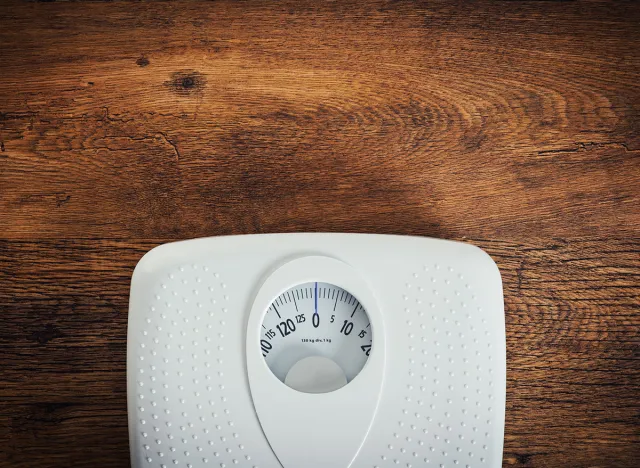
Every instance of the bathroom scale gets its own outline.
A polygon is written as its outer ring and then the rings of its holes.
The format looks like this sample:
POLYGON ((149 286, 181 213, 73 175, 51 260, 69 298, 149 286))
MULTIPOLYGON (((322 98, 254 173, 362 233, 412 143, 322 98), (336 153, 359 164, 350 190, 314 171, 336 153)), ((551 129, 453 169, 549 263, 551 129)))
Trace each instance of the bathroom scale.
POLYGON ((253 235, 205 238, 164 244, 148 252, 138 263, 132 277, 128 328, 127 375, 131 461, 133 467, 218 467, 283 468, 499 467, 502 463, 506 376, 505 329, 502 283, 497 266, 483 250, 469 244, 428 238, 382 235, 317 233, 253 235))

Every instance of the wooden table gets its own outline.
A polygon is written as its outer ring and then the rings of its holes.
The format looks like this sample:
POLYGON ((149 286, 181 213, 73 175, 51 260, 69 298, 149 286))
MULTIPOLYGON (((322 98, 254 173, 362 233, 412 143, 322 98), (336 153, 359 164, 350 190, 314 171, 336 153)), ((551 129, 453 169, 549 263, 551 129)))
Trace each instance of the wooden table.
POLYGON ((483 247, 498 262, 504 281, 507 333, 508 383, 504 465, 526 467, 635 467, 639 458, 640 207, 640 8, 637 3, 581 2, 337 2, 39 3, 2 1, 0 9, 0 465, 15 467, 112 467, 128 465, 125 363, 129 278, 138 259, 153 246, 176 239, 246 233, 317 231, 392 233, 457 239, 483 247))

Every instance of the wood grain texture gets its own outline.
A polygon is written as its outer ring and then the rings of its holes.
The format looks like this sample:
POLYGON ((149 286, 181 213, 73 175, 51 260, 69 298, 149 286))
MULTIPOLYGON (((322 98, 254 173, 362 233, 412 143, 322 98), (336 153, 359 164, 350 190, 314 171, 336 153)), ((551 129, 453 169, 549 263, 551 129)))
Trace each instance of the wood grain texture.
POLYGON ((309 2, 0 2, 0 465, 13 467, 128 466, 125 369, 127 308, 130 275, 138 259, 151 247, 170 240, 215 235, 268 232, 331 231, 413 234, 462 240, 483 247, 498 263, 504 280, 507 332, 508 378, 504 465, 519 467, 635 467, 640 457, 640 27, 640 7, 635 2, 309 2))

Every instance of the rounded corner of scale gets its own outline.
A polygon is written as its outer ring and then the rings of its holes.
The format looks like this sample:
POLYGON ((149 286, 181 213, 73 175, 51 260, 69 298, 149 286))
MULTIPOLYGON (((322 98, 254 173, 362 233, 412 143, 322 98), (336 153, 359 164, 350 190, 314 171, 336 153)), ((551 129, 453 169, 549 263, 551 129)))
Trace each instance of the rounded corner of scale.
POLYGON ((464 244, 472 249, 473 255, 476 260, 481 268, 487 272, 493 271, 496 275, 501 285, 502 283, 502 279, 500 270, 496 262, 492 256, 482 248, 473 244, 464 244))
POLYGON ((170 244, 162 244, 152 248, 141 257, 136 264, 132 273, 132 283, 134 284, 143 276, 152 272, 158 265, 160 258, 164 256, 164 252, 170 244))

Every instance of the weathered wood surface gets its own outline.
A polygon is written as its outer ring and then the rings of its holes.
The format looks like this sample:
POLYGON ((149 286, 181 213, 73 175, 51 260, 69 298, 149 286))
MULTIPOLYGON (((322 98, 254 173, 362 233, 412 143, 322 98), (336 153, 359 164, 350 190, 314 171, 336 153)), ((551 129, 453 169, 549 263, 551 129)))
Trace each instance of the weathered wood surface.
POLYGON ((469 241, 487 250, 498 263, 504 279, 508 351, 508 385, 504 465, 526 467, 636 467, 639 458, 640 379, 640 8, 636 3, 582 2, 332 2, 30 3, 2 1, 0 11, 0 466, 126 466, 128 462, 125 374, 127 304, 130 274, 137 260, 151 247, 174 239, 242 233, 310 231, 376 232, 433 236, 469 241))

